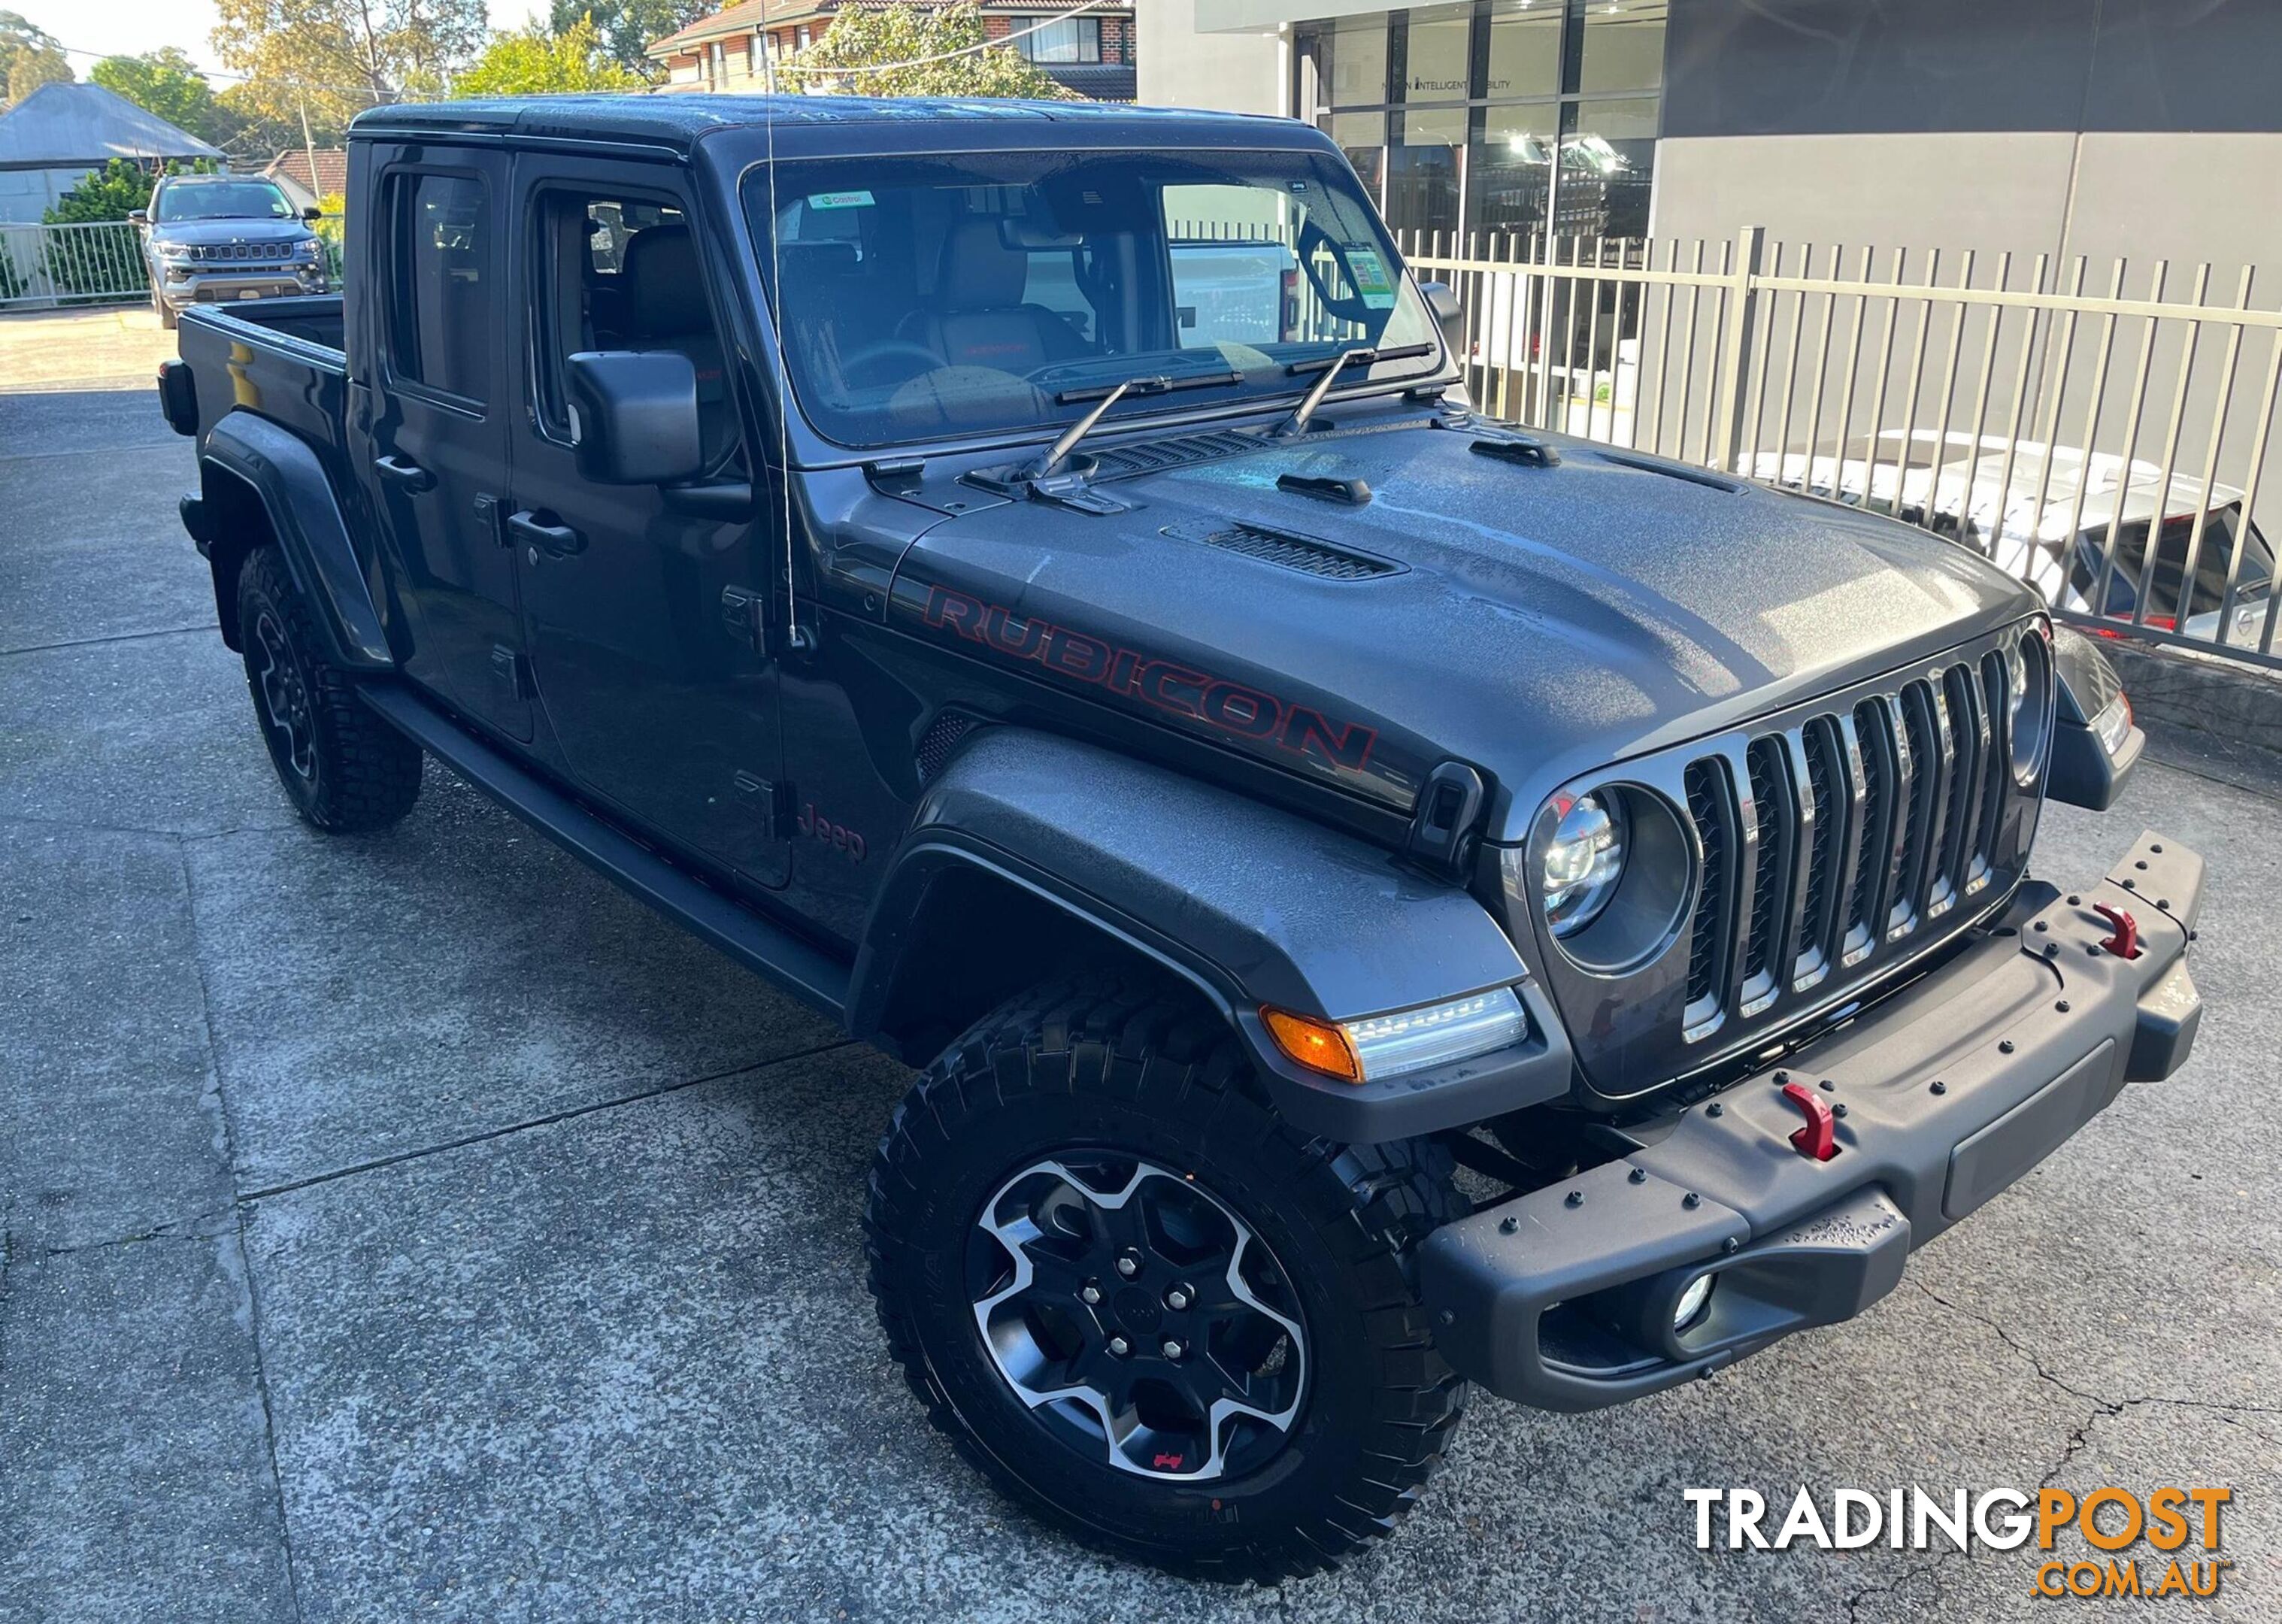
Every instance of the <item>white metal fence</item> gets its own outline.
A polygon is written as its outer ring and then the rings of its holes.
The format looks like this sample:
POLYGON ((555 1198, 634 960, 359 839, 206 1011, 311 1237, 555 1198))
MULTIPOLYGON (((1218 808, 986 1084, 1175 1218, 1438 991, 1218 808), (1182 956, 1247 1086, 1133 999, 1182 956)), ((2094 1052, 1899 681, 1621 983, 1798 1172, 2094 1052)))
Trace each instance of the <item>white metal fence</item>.
MULTIPOLYGON (((43 308, 145 300, 151 295, 150 272, 138 227, 127 221, 74 224, 0 223, 0 310, 43 308)), ((328 216, 317 227, 328 277, 338 286, 343 241, 339 216, 328 216)))
POLYGON ((0 308, 45 307, 148 298, 151 284, 137 228, 125 221, 59 225, 0 223, 0 308))
POLYGON ((1468 390, 1479 408, 1502 418, 1657 453, 1890 513, 1969 546, 2038 587, 2059 618, 2100 631, 2182 643, 2278 669, 2274 557, 2256 519, 2282 511, 2261 489, 2282 373, 2282 312, 2255 305, 2250 268, 2216 289, 2211 268, 1991 255, 1770 243, 1754 228, 1727 242, 1406 237, 1401 247, 1420 276, 1450 283, 1466 308, 1468 390))

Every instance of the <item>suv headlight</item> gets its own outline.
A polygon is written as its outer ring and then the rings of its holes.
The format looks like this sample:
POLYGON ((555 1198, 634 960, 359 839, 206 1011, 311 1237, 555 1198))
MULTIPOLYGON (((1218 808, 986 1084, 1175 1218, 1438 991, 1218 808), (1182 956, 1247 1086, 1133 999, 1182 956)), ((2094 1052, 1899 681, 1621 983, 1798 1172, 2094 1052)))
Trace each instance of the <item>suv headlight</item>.
POLYGON ((2041 773, 2049 742, 2054 695, 2050 646, 2046 634, 2040 626, 2025 632, 2005 656, 2007 687, 2007 736, 2010 742, 2010 766, 2016 781, 2027 788, 2041 773))
POLYGON ((305 261, 315 261, 319 256, 319 246, 315 239, 305 239, 294 245, 291 256, 295 260, 305 261))
POLYGON ((1620 800, 1587 793, 1555 808, 1558 820, 1541 859, 1539 875, 1542 905, 1548 925, 1556 937, 1569 936, 1595 918, 1616 893, 1626 859, 1626 818, 1620 800))

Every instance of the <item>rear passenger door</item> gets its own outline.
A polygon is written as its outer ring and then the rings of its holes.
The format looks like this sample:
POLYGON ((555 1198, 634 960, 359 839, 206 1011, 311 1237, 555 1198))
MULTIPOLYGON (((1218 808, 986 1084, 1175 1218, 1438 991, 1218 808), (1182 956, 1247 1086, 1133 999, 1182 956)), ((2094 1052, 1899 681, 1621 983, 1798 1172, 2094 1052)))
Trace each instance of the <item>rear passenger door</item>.
POLYGON ((369 486, 403 566, 423 642, 409 663, 413 674, 443 689, 466 713, 519 742, 532 739, 532 688, 515 598, 516 580, 500 520, 510 460, 507 423, 514 405, 508 360, 507 162, 495 150, 399 147, 381 160, 375 288, 363 334, 368 344, 353 405, 370 452, 369 486))
POLYGON ((594 484, 578 471, 566 388, 564 358, 585 350, 672 350, 693 361, 711 476, 723 479, 765 478, 744 442, 720 301, 710 295, 704 242, 679 170, 665 165, 524 153, 516 159, 518 318, 510 324, 528 353, 513 436, 513 505, 508 516, 527 640, 542 710, 568 768, 584 788, 676 842, 766 888, 784 884, 790 864, 787 809, 780 790, 778 673, 759 632, 777 618, 783 544, 763 500, 751 517, 728 520, 677 509, 657 486, 594 484))

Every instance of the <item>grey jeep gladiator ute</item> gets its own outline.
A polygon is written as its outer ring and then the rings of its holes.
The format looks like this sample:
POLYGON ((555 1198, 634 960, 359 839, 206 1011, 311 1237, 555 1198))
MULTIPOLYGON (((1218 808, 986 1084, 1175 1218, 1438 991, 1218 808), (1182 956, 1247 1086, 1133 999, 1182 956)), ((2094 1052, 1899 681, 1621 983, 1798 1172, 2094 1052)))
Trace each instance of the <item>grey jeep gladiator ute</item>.
POLYGON ((395 105, 354 121, 343 294, 189 309, 159 387, 168 421, 197 439, 198 485, 182 502, 285 794, 318 830, 378 830, 410 809, 429 754, 666 915, 920 1070, 872 1168, 863 1244, 887 1345, 928 1415, 997 1485, 1085 1539, 1182 1572, 1262 1579, 1318 1569, 1392 1528, 1443 1455, 1471 1387, 1553 1410, 1611 1405, 1701 1377, 1890 1292, 1909 1254, 2022 1176, 2133 1082, 2170 1076, 2193 1041, 2200 859, 2157 834, 2123 840, 2108 876, 2032 877, 2032 838, 2048 797, 2106 807, 2145 743, 2107 663, 2019 584, 1955 546, 1887 519, 1620 449, 1527 433, 1470 411, 1448 336, 1455 302, 1411 275, 1338 151, 1297 122, 1092 105, 688 97, 395 105))

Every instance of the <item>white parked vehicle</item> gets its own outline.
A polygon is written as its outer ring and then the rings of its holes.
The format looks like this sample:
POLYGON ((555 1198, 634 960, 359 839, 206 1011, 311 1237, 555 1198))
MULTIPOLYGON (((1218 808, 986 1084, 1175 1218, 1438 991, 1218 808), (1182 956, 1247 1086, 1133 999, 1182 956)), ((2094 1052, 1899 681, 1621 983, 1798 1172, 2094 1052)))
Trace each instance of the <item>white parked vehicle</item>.
POLYGON ((2175 470, 2167 486, 2160 464, 2107 454, 1953 431, 1891 430, 1847 441, 1843 453, 1758 453, 1743 470, 1755 478, 1930 525, 2030 584, 2055 608, 2132 622, 2144 588, 2148 595, 2144 626, 2234 647, 2259 645, 2275 576, 2273 549, 2243 510, 2243 492, 2175 470), (2150 567, 2148 535, 2159 508, 2162 516, 2150 567), (2107 563, 2111 528, 2115 532, 2113 564, 2107 563))

